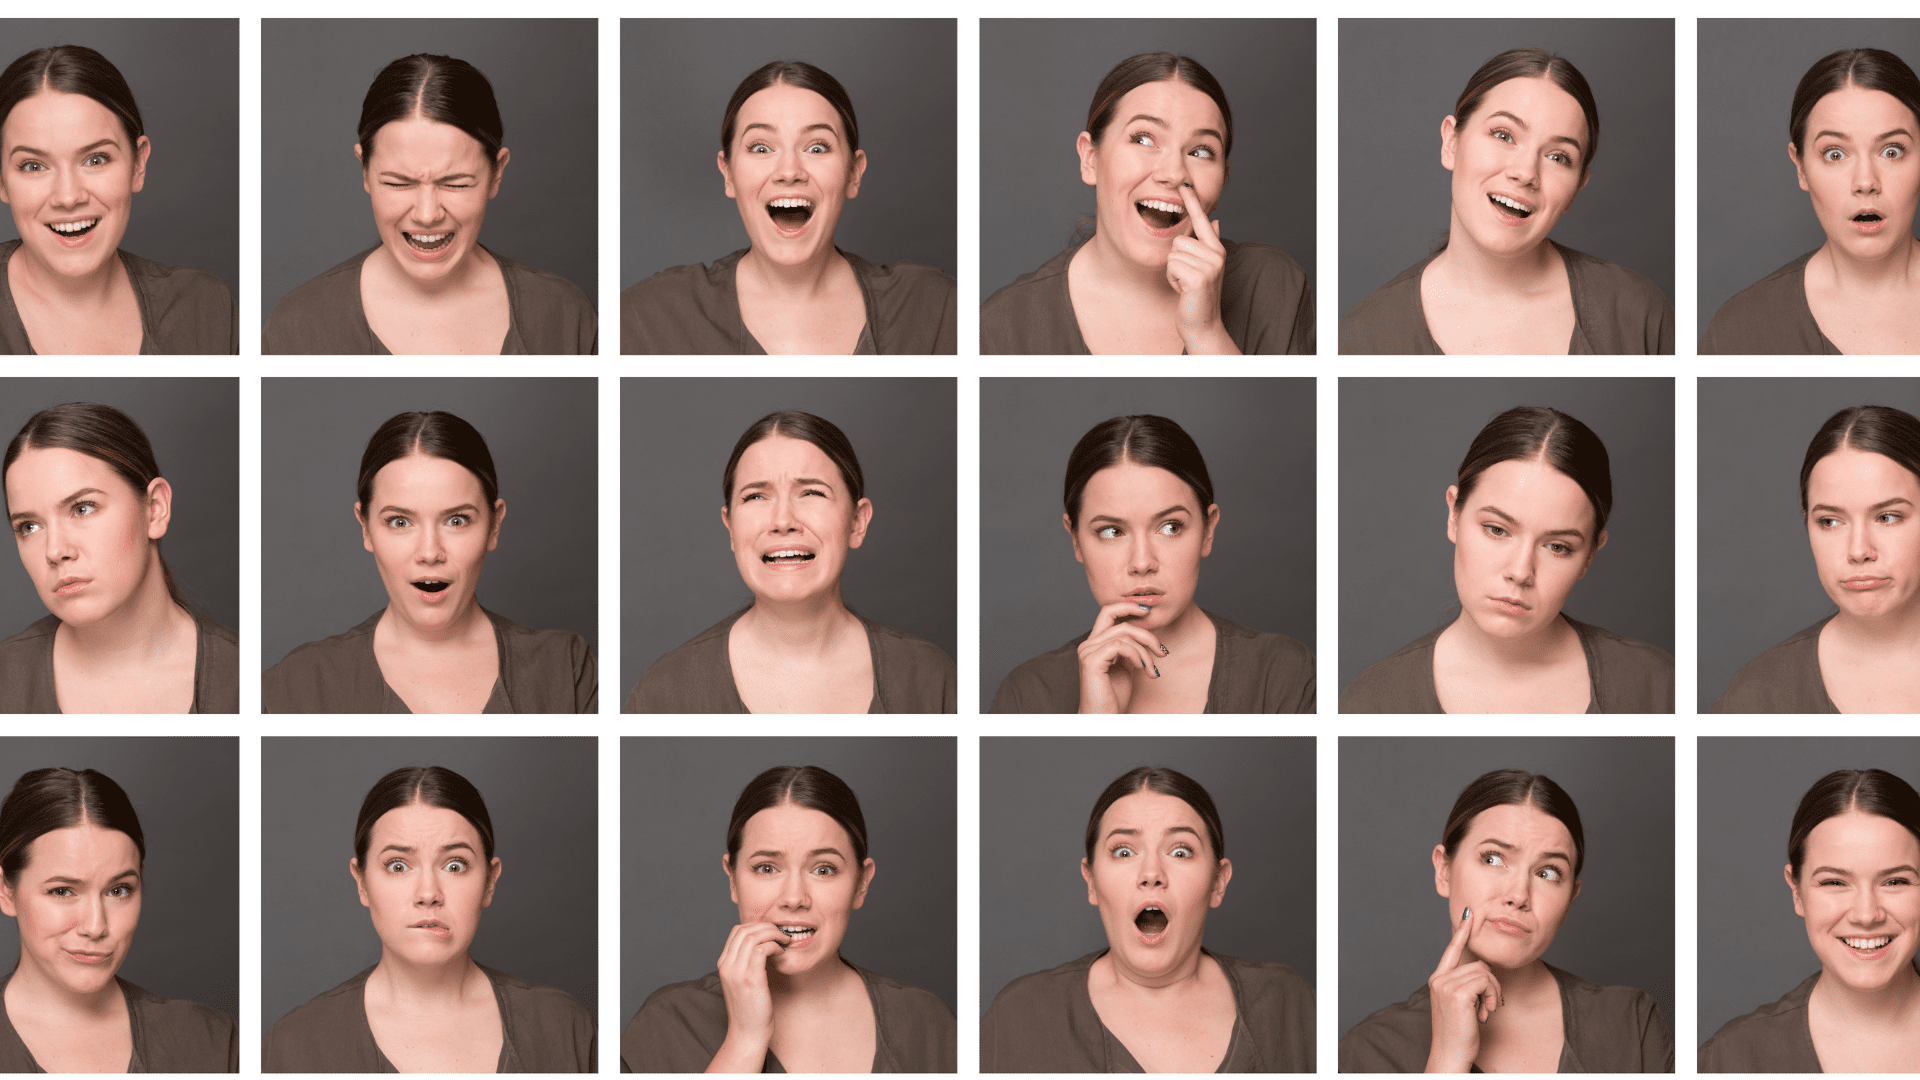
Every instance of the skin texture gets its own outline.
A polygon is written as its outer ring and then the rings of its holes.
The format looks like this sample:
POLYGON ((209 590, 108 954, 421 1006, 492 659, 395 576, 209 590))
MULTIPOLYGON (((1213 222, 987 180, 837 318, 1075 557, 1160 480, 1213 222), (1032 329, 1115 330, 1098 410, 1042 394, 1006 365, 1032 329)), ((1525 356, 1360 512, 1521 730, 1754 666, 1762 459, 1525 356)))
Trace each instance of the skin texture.
POLYGON ((1912 712, 1920 703, 1920 608, 1920 478, 1884 455, 1844 446, 1816 463, 1809 477, 1806 528, 1820 583, 1841 612, 1821 630, 1818 655, 1824 682, 1836 707, 1845 712, 1912 712))
POLYGON ((1557 620, 1574 584, 1587 574, 1594 555, 1607 542, 1604 530, 1593 540, 1595 515, 1590 501, 1577 483, 1541 459, 1500 461, 1483 472, 1471 491, 1465 511, 1458 504, 1458 485, 1448 487, 1448 539, 1455 544, 1454 577, 1464 618, 1484 637, 1513 640, 1565 625, 1557 620), (1519 601, 1518 606, 1498 603, 1499 598, 1519 601))
POLYGON ((84 627, 124 614, 160 576, 159 555, 153 542, 164 536, 170 524, 171 488, 163 478, 156 478, 144 493, 138 493, 104 460, 63 447, 25 450, 6 472, 6 494, 20 558, 46 608, 67 624, 84 627), (59 592, 62 582, 78 578, 65 596, 59 592))
POLYGON ((362 528, 364 549, 372 553, 390 601, 386 617, 400 621, 414 635, 433 636, 485 619, 479 610, 476 593, 486 555, 497 547, 506 509, 503 498, 488 505, 478 477, 463 466, 447 459, 415 453, 389 463, 376 473, 371 488, 373 511, 355 502, 355 516, 362 528), (423 579, 445 580, 451 584, 439 594, 425 594, 411 583, 423 579))

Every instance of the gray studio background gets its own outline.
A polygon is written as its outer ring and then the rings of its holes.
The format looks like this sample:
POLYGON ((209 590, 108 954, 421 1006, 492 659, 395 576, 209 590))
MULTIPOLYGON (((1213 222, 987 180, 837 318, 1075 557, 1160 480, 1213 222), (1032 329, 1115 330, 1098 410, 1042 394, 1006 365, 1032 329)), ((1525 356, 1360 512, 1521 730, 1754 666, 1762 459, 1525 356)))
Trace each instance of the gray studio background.
POLYGON ((699 979, 712 972, 729 932, 740 920, 720 864, 733 806, 745 784, 767 768, 783 765, 818 765, 844 780, 859 799, 877 872, 864 905, 852 915, 841 953, 847 960, 891 978, 932 991, 952 1009, 956 1003, 957 935, 968 932, 957 924, 955 843, 957 826, 956 741, 950 737, 652 738, 622 738, 622 881, 621 1010, 617 1021, 623 1027, 652 992, 673 983, 699 979))
POLYGON ((1514 378, 1450 379, 1344 378, 1340 384, 1340 690, 1369 667, 1460 614, 1453 571, 1454 545, 1447 540, 1445 491, 1457 480, 1459 463, 1480 430, 1499 413, 1522 404, 1554 407, 1584 422, 1602 440, 1609 454, 1614 500, 1607 527, 1610 539, 1570 594, 1564 609, 1570 617, 1672 652, 1675 646, 1674 593, 1674 381, 1664 378, 1514 378))
MULTIPOLYGON (((191 604, 227 628, 239 631, 239 385, 235 378, 93 378, 9 376, 0 399, 0 441, 10 441, 36 412, 57 405, 81 401, 107 404, 129 415, 145 431, 161 470, 173 489, 172 519, 160 548, 180 590, 191 604)), ((15 634, 48 613, 16 552, 0 575, 0 634, 15 634)))
POLYGON ((868 165, 858 197, 846 205, 835 235, 836 246, 879 265, 905 260, 933 266, 950 275, 957 273, 956 20, 952 19, 628 19, 622 19, 622 135, 621 286, 630 285, 672 266, 710 263, 748 244, 736 202, 726 197, 716 161, 721 123, 733 91, 748 74, 770 61, 803 59, 840 80, 852 101, 868 165))
POLYGON ((1155 414, 1174 420, 1193 438, 1205 459, 1221 515, 1211 555, 1202 561, 1196 598, 1204 609, 1256 630, 1285 634, 1315 647, 1315 532, 1310 523, 1315 496, 1315 393, 1312 379, 1246 378, 1087 379, 1083 378, 982 378, 980 411, 981 589, 980 700, 984 709, 1005 677, 1017 666, 1088 632, 1098 609, 1062 524, 1064 479, 1069 452, 1089 428, 1116 415, 1155 414))
POLYGON ((1843 408, 1869 404, 1891 406, 1920 416, 1920 378, 1709 378, 1698 380, 1699 539, 1698 709, 1705 714, 1740 669, 1767 650, 1837 610, 1819 581, 1799 500, 1799 473, 1808 445, 1825 420, 1843 408))
POLYGON ((1137 766, 1168 767, 1184 773, 1205 787, 1220 813, 1233 874, 1221 906, 1208 910, 1204 944, 1212 952, 1248 960, 1285 963, 1313 982, 1316 970, 1315 875, 1315 751, 1312 737, 1092 738, 982 737, 980 750, 981 866, 980 1013, 1014 978, 1067 963, 1108 945, 1098 910, 1087 903, 1087 886, 1080 872, 1088 815, 1108 783, 1137 766))
POLYGON ((477 66, 493 87, 511 157, 497 197, 488 203, 481 239, 490 251, 566 278, 597 302, 598 56, 596 19, 489 19, 267 19, 261 28, 261 279, 263 320, 286 293, 380 241, 353 148, 363 99, 377 74, 394 59, 420 52, 451 55, 477 66))
POLYGON ((1673 739, 1667 738, 1591 737, 1530 737, 1343 738, 1340 742, 1340 969, 1338 1031, 1343 1035, 1357 1022, 1423 988, 1449 941, 1447 902, 1434 891, 1431 855, 1458 794, 1477 777, 1494 769, 1519 768, 1549 776, 1569 794, 1581 816, 1586 848, 1581 891, 1545 956, 1546 962, 1597 984, 1630 986, 1652 995, 1670 1032, 1674 1026, 1675 819, 1673 739))
MULTIPOLYGON (((134 200, 122 247, 126 251, 163 264, 196 266, 218 275, 237 294, 239 286, 239 28, 237 19, 0 19, 0 68, 35 48, 79 44, 100 52, 122 73, 134 95, 151 148, 145 184, 134 200)), ((0 243, 19 238, 11 215, 0 210, 0 243)))
POLYGON ((478 598, 485 608, 532 629, 565 628, 597 644, 597 383, 591 378, 518 379, 442 378, 321 379, 266 378, 261 390, 262 472, 262 668, 271 667, 298 645, 343 633, 386 606, 389 599, 353 514, 360 461, 368 441, 381 424, 400 412, 444 410, 466 419, 486 438, 507 510, 497 548, 486 557, 478 598))
POLYGON ((1920 65, 1920 19, 1699 19, 1699 153, 1697 326, 1702 332, 1723 302, 1785 264, 1825 244, 1826 236, 1813 212, 1809 193, 1801 190, 1788 152, 1791 103, 1798 81, 1817 60, 1841 48, 1875 47, 1893 52, 1911 65, 1920 65))
POLYGON ((382 947, 349 871, 358 812, 369 788, 397 767, 439 765, 462 775, 480 791, 491 820, 503 873, 470 950, 474 961, 524 980, 564 990, 597 1014, 598 778, 596 740, 590 737, 446 738, 411 737, 295 738, 268 736, 261 746, 261 903, 273 930, 262 935, 260 1032, 267 1031, 289 1011, 379 962, 382 947))
MULTIPOLYGON (((0 781, 9 790, 26 771, 49 767, 97 770, 114 780, 126 793, 138 817, 146 845, 139 926, 118 976, 160 996, 190 1000, 239 1018, 239 864, 239 745, 235 737, 140 737, 94 738, 17 736, 0 740, 0 781)), ((17 957, 19 949, 17 920, 0 917, 0 956, 17 957)))
POLYGON ((1293 257, 1316 284, 1315 157, 1316 45, 1313 19, 981 19, 980 30, 980 219, 993 225, 981 230, 980 295, 982 299, 1062 252, 1074 235, 1080 219, 1095 215, 1095 191, 1081 180, 1075 143, 1100 80, 1117 62, 1140 53, 1165 50, 1197 58, 1219 82, 1235 115, 1232 169, 1215 213, 1228 240, 1269 243, 1293 257))
POLYGON ((861 615, 929 640, 957 660, 957 543, 953 527, 957 493, 956 382, 950 378, 725 379, 629 378, 622 380, 622 658, 619 701, 656 660, 754 600, 741 577, 720 518, 722 475, 733 446, 750 425, 770 412, 793 409, 811 412, 839 426, 854 446, 875 511, 863 546, 849 553, 842 583, 843 602, 861 615))
POLYGON ((1340 23, 1340 165, 1342 205, 1366 210, 1343 215, 1340 233, 1339 308, 1343 312, 1428 255, 1445 239, 1451 218, 1451 175, 1440 163, 1440 126, 1473 73, 1487 60, 1511 47, 1538 46, 1566 57, 1586 76, 1599 111, 1601 136, 1590 182, 1552 232, 1554 241, 1645 274, 1671 299, 1675 294, 1674 233, 1674 23, 1673 19, 1341 19, 1340 23))

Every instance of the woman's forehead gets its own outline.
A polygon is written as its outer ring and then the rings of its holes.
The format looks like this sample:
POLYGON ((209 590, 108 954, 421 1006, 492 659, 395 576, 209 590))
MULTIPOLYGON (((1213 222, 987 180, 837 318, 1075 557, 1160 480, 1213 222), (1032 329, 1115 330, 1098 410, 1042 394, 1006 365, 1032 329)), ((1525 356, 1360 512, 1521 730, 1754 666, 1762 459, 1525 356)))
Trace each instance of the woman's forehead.
POLYGON ((18 102, 0 125, 0 152, 10 157, 15 147, 24 145, 59 157, 102 140, 110 140, 125 149, 126 131, 119 118, 104 105, 85 95, 44 88, 18 102))
POLYGON ((438 178, 465 172, 484 177, 487 167, 485 150, 477 139, 453 125, 416 114, 388 122, 376 131, 373 138, 373 156, 368 165, 383 170, 391 170, 410 177, 438 178))
POLYGON ((1155 121, 1178 137, 1187 138, 1206 130, 1224 141, 1225 121, 1218 105, 1203 91, 1176 77, 1171 77, 1133 87, 1116 104, 1113 122, 1125 125, 1145 116, 1143 123, 1155 121))
POLYGON ((1137 835, 1142 839, 1155 839, 1171 830, 1191 831, 1202 844, 1209 842, 1208 830, 1198 811, 1180 797, 1144 788, 1114 801, 1103 814, 1099 827, 1099 839, 1103 842, 1119 830, 1132 830, 1121 835, 1137 835))
POLYGON ((482 851, 481 842, 477 828, 456 810, 414 802, 387 811, 376 820, 369 834, 370 854, 377 854, 389 845, 416 849, 428 848, 427 855, 451 843, 465 842, 478 854, 482 851))
POLYGON ((452 508, 471 501, 478 509, 484 498, 484 491, 479 479, 472 471, 455 461, 416 451, 383 465, 373 479, 371 492, 375 506, 392 504, 423 512, 452 508))
POLYGON ((776 82, 749 96, 736 116, 736 139, 745 139, 751 128, 766 134, 789 137, 799 135, 824 124, 837 136, 844 138, 840 115, 832 104, 821 93, 782 82, 776 82))
POLYGON ((1192 488, 1169 470, 1124 459, 1094 473, 1082 491, 1081 519, 1097 516, 1112 516, 1126 519, 1154 515, 1170 509, 1183 508, 1194 514, 1204 513, 1205 507, 1192 505, 1198 501, 1192 488))
POLYGON ((1808 113, 1807 138, 1815 138, 1824 130, 1857 140, 1871 140, 1904 128, 1909 139, 1920 138, 1920 120, 1910 108, 1886 91, 1867 88, 1850 82, 1819 99, 1808 113))
POLYGON ((798 439, 776 432, 752 444, 742 454, 735 468, 735 491, 748 484, 800 478, 819 480, 838 486, 843 482, 839 469, 822 449, 810 441, 798 439))
POLYGON ((843 826, 823 811, 785 801, 757 812, 748 819, 741 831, 741 852, 743 857, 762 851, 788 855, 803 856, 828 847, 840 850, 848 859, 853 857, 851 836, 843 826))
POLYGON ((1507 804, 1482 811, 1469 823, 1465 836, 1466 843, 1475 844, 1499 841, 1518 850, 1535 854, 1556 853, 1571 859, 1576 857, 1570 829, 1560 819, 1531 804, 1507 804))
POLYGON ((1583 149, 1589 142, 1585 112, 1577 99, 1546 75, 1534 77, 1517 77, 1497 84, 1486 93, 1470 119, 1481 123, 1499 112, 1537 138, 1563 137, 1574 139, 1583 149))
POLYGON ((1895 498, 1905 498, 1920 505, 1920 477, 1884 454, 1842 445, 1815 463, 1808 476, 1808 497, 1810 505, 1824 504, 1844 507, 1853 504, 1873 504, 1895 498))
POLYGON ((130 490, 130 485, 104 460, 69 448, 61 447, 37 447, 23 451, 6 470, 5 488, 11 514, 31 510, 45 511, 49 505, 85 488, 98 488, 108 493, 120 493, 130 490))

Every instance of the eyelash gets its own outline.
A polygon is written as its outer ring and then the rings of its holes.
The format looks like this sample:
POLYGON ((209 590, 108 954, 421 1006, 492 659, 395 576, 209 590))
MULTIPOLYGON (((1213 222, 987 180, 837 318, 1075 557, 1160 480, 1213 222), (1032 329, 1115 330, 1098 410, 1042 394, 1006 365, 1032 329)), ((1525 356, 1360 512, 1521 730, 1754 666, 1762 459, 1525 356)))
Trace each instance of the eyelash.
MULTIPOLYGON (((766 494, 759 492, 752 492, 741 496, 741 504, 757 499, 766 500, 766 494)), ((821 497, 827 497, 827 493, 819 489, 808 488, 801 491, 799 496, 813 495, 821 497)))
MULTIPOLYGON (((398 529, 411 527, 411 520, 401 515, 392 515, 385 519, 385 523, 389 528, 398 529)), ((463 528, 471 524, 472 518, 466 514, 454 514, 447 517, 447 523, 455 528, 463 528)))
MULTIPOLYGON (((130 898, 135 893, 132 885, 123 883, 111 887, 108 891, 108 896, 120 899, 130 898)), ((74 894, 72 887, 64 886, 58 886, 48 890, 49 895, 62 898, 72 898, 74 894)))
MULTIPOLYGON (((823 864, 816 865, 809 873, 822 877, 829 877, 837 875, 840 870, 830 864, 823 864)), ((779 872, 777 867, 770 863, 762 863, 756 864, 751 868, 754 873, 763 876, 769 876, 779 872)))
MULTIPOLYGON (((455 184, 442 184, 436 185, 449 190, 462 190, 476 186, 471 183, 457 183, 455 184)), ((416 185, 411 182, 404 182, 382 181, 382 185, 397 189, 408 188, 416 185)))
MULTIPOLYGON (((105 152, 93 152, 82 160, 83 167, 102 167, 111 163, 113 159, 111 155, 105 152)), ((27 172, 32 171, 51 171, 42 163, 33 159, 25 159, 16 166, 17 171, 27 172)))
MULTIPOLYGON (((1169 537, 1178 535, 1185 528, 1185 523, 1177 520, 1168 520, 1155 529, 1162 534, 1169 537)), ((1094 535, 1101 539, 1117 539, 1121 534, 1117 526, 1108 525, 1097 528, 1094 535)))
MULTIPOLYGON (((72 516, 81 518, 93 516, 99 512, 98 504, 90 500, 77 503, 71 508, 72 516)), ((14 531, 19 538, 23 539, 42 528, 39 523, 31 521, 21 521, 14 526, 14 531)))
MULTIPOLYGON (((1573 165, 1572 156, 1563 151, 1551 151, 1547 156, 1550 160, 1554 160, 1561 165, 1568 166, 1573 165)), ((1495 138, 1513 145, 1518 145, 1510 131, 1504 128, 1493 128, 1490 133, 1495 138)))
MULTIPOLYGON (((1897 511, 1885 511, 1875 516, 1874 520, 1884 525, 1896 525, 1905 520, 1907 514, 1897 511), (1882 520, 1888 518, 1894 519, 1890 521, 1882 520)), ((1816 519, 1815 523, 1824 530, 1829 530, 1839 527, 1842 523, 1838 517, 1824 516, 1816 519)))
MULTIPOLYGON (((1573 546, 1560 541, 1550 541, 1545 546, 1557 556, 1563 558, 1571 556, 1577 551, 1573 546)), ((1497 538, 1507 538, 1512 535, 1502 526, 1494 523, 1483 523, 1482 528, 1497 538)))
MULTIPOLYGON (((390 874, 406 873, 410 868, 404 859, 389 859, 383 866, 390 874), (402 869, 395 870, 396 865, 402 869)), ((456 874, 465 872, 468 868, 466 860, 457 858, 449 860, 443 869, 456 874)))
MULTIPOLYGON (((822 154, 829 154, 833 152, 833 147, 831 143, 821 140, 809 144, 802 153, 813 153, 817 151, 822 154)), ((774 149, 768 144, 763 142, 755 142, 746 147, 747 153, 752 154, 765 150, 770 155, 774 149)))
MULTIPOLYGON (((1483 864, 1493 866, 1505 866, 1503 855, 1496 851, 1488 851, 1481 854, 1480 859, 1483 864)), ((1549 875, 1546 880, 1558 882, 1564 879, 1564 872, 1557 866, 1548 865, 1541 867, 1537 873, 1544 875, 1549 875)))
MULTIPOLYGON (((1131 845, 1122 844, 1113 848, 1110 853, 1115 858, 1124 858, 1131 857, 1135 852, 1131 845)), ((1188 844, 1178 844, 1168 851, 1170 855, 1178 853, 1184 858, 1193 858, 1195 854, 1194 849, 1188 844)))
MULTIPOLYGON (((1157 146, 1151 133, 1142 131, 1133 133, 1129 138, 1130 142, 1138 145, 1157 146)), ((1212 147, 1201 143, 1188 152, 1205 160, 1214 160, 1217 155, 1212 147)))

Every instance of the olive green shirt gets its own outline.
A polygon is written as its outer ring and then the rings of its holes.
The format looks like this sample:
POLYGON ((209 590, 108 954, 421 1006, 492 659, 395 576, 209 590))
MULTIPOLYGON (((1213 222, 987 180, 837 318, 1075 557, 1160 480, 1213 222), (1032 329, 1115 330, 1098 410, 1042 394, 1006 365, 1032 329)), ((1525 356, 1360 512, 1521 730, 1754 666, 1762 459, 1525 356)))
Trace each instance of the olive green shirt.
POLYGON ((1709 711, 1713 713, 1802 713, 1839 714, 1838 710, 1827 693, 1819 665, 1818 646, 1821 631, 1834 616, 1830 615, 1766 651, 1739 671, 1709 711))
MULTIPOLYGON (((232 291, 219 276, 192 266, 168 267, 121 250, 119 254, 138 300, 142 329, 141 354, 207 355, 237 355, 239 341, 236 306, 232 291)), ((0 244, 0 354, 35 355, 7 282, 7 269, 10 258, 23 242, 17 239, 0 244)))
MULTIPOLYGON (((1675 711, 1674 659, 1666 650, 1562 616, 1577 632, 1586 659, 1590 689, 1589 713, 1671 713, 1675 711)), ((1434 644, 1447 627, 1443 625, 1365 670, 1340 694, 1341 713, 1443 713, 1433 675, 1434 644)))
MULTIPOLYGON (((1206 612, 1216 631, 1215 652, 1204 713, 1313 713, 1316 708, 1315 655, 1300 642, 1284 635, 1253 630, 1206 612)), ((990 713, 1076 713, 1079 709, 1079 646, 1090 634, 1083 634, 1059 648, 1024 663, 1007 675, 993 698, 990 713)))
MULTIPOLYGON (((0 713, 59 713, 53 656, 56 632, 61 621, 51 613, 17 635, 0 642, 0 713)), ((189 713, 239 713, 239 662, 237 634, 201 614, 189 612, 195 622, 197 652, 194 673, 194 694, 189 713)))
POLYGON ((1700 340, 1698 350, 1701 355, 1734 354, 1842 355, 1840 351, 1821 331, 1811 311, 1805 292, 1805 268, 1817 249, 1798 258, 1727 300, 1714 315, 1700 340))
MULTIPOLYGON (((237 1073, 239 1069, 235 1020, 223 1013, 191 1001, 163 998, 123 979, 116 979, 127 1005, 133 1051, 126 1071, 130 1073, 237 1073)), ((42 1073, 46 1071, 33 1057, 5 1012, 4 994, 0 992, 0 1073, 42 1073)), ((0 991, 12 976, 0 977, 0 991)))

